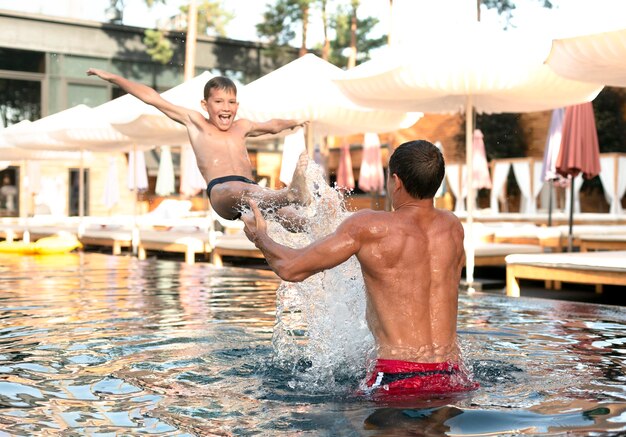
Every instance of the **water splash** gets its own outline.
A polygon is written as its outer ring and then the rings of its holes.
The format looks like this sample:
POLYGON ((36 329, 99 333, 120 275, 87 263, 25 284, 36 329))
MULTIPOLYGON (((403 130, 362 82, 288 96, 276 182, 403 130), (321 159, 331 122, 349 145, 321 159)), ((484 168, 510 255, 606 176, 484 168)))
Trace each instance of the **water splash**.
MULTIPOLYGON (((277 291, 276 322, 273 335, 274 357, 275 364, 290 371, 293 377, 288 386, 315 392, 327 392, 348 391, 354 379, 365 375, 366 358, 373 352, 374 342, 365 320, 365 288, 358 261, 353 257, 346 262, 332 269, 314 275, 300 283, 282 282, 277 291)), ((273 239, 290 247, 303 247, 333 232, 348 213, 341 193, 329 186, 319 165, 311 161, 307 167, 306 179, 309 189, 315 196, 310 206, 297 208, 298 214, 307 219, 303 231, 298 233, 287 232, 270 214, 268 218, 268 232, 273 239)))

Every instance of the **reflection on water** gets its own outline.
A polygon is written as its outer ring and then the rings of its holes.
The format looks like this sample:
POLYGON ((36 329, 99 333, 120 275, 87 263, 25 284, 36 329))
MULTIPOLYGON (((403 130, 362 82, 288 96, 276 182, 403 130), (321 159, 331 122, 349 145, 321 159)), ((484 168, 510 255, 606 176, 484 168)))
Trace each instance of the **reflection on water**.
POLYGON ((214 269, 211 265, 135 259, 94 254, 71 254, 45 257, 0 256, 0 433, 15 435, 140 435, 353 435, 362 436, 425 435, 551 435, 558 433, 618 435, 626 430, 625 393, 626 317, 620 308, 533 299, 512 299, 478 294, 461 297, 459 329, 465 353, 482 388, 455 398, 417 399, 399 404, 377 404, 345 395, 359 384, 356 376, 338 381, 336 391, 322 392, 291 384, 307 365, 296 361, 291 368, 274 365, 272 343, 278 281, 272 272, 240 269, 214 269))

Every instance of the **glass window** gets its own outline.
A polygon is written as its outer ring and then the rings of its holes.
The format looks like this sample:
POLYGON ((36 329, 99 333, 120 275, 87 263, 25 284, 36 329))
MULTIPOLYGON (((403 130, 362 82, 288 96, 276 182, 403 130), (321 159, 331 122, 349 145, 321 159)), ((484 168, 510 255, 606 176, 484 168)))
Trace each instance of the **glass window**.
POLYGON ((41 52, 27 51, 4 48, 0 48, 0 70, 5 70, 26 72, 45 73, 45 54, 41 52))
POLYGON ((84 104, 91 107, 94 107, 106 102, 109 100, 109 93, 106 86, 90 85, 82 84, 68 83, 68 107, 72 107, 80 104, 84 104))
POLYGON ((64 75, 68 77, 81 78, 87 78, 86 71, 91 67, 109 70, 108 61, 104 59, 88 57, 84 57, 65 55, 62 64, 62 70, 64 75))
MULTIPOLYGON (((79 185, 80 177, 79 179, 80 169, 73 168, 69 170, 69 216, 80 216, 79 205, 79 193, 80 189, 79 185)), ((84 183, 83 196, 83 202, 84 214, 85 216, 89 215, 89 169, 84 169, 83 178, 84 183)))
POLYGON ((0 217, 19 217, 19 199, 18 168, 11 166, 0 171, 0 217))
POLYGON ((1 127, 7 127, 20 121, 25 119, 33 121, 41 117, 41 81, 33 81, 9 79, 4 79, 0 78, 0 119, 1 127))

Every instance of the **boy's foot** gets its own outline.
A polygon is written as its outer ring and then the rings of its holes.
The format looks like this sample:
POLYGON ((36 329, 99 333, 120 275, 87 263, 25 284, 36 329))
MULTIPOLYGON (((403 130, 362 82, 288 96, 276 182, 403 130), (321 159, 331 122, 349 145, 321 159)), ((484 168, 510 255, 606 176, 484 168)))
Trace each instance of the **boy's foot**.
POLYGON ((305 206, 311 203, 312 198, 306 183, 306 171, 309 159, 307 152, 303 151, 300 156, 291 182, 288 187, 288 194, 287 194, 289 201, 298 204, 305 206))

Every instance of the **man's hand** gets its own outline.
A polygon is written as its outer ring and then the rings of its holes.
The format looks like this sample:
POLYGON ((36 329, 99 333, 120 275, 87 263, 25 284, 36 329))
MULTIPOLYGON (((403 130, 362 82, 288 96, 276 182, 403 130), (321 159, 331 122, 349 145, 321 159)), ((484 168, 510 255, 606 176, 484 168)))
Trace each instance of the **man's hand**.
POLYGON ((257 204, 254 200, 249 200, 249 205, 251 210, 244 213, 241 218, 245 225, 244 231, 249 240, 256 244, 259 236, 267 234, 267 224, 260 211, 257 204))

